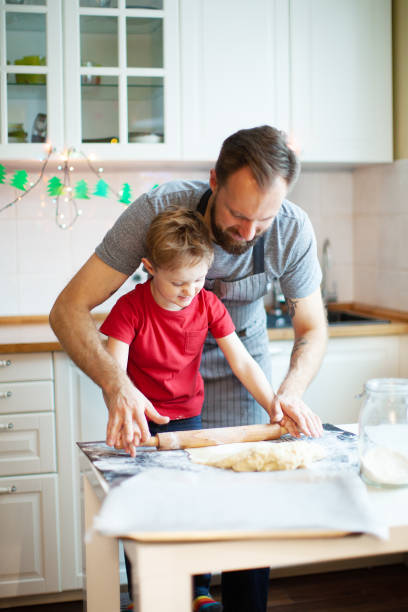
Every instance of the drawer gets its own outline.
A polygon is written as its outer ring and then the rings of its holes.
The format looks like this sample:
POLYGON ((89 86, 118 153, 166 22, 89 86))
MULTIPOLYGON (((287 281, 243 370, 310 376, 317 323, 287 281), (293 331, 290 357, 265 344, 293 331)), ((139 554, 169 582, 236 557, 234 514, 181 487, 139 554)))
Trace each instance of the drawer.
POLYGON ((54 410, 54 390, 52 381, 31 381, 29 382, 20 382, 0 383, 0 415, 6 413, 48 412, 54 410))
POLYGON ((43 476, 34 476, 6 478, 0 478, 0 514, 1 536, 0 574, 0 598, 56 592, 59 590, 59 567, 57 513, 57 475, 45 475, 43 476))
POLYGON ((55 432, 55 422, 53 413, 40 413, 38 414, 6 414, 0 415, 0 476, 9 476, 23 474, 33 474, 56 471, 55 432))
POLYGON ((52 357, 51 353, 37 353, 19 354, 16 353, 12 354, 0 354, 0 382, 7 382, 28 380, 53 380, 53 372, 52 357))

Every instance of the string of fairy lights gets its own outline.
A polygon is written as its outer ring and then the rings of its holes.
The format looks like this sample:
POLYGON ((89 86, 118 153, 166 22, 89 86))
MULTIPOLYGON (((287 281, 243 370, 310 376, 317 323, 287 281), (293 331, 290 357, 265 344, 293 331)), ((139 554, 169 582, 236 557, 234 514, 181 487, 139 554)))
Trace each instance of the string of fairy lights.
MULTIPOLYGON (((103 179, 103 167, 96 168, 90 159, 83 152, 71 147, 62 154, 60 163, 56 169, 62 173, 62 177, 53 175, 47 182, 47 193, 55 207, 55 221, 58 227, 65 230, 71 228, 82 213, 78 200, 88 200, 93 196, 105 198, 113 196, 123 205, 129 205, 132 201, 132 189, 127 182, 123 183, 122 188, 119 192, 114 189, 103 179), (85 159, 89 169, 96 177, 96 182, 91 188, 85 180, 72 181, 72 177, 75 169, 73 157, 85 159)), ((41 160, 42 164, 36 179, 30 181, 28 171, 20 168, 8 176, 6 167, 0 163, 0 185, 9 185, 15 188, 15 197, 4 204, 0 204, 0 213, 17 204, 25 197, 36 188, 43 179, 48 165, 52 157, 57 152, 49 145, 46 157, 41 160)))

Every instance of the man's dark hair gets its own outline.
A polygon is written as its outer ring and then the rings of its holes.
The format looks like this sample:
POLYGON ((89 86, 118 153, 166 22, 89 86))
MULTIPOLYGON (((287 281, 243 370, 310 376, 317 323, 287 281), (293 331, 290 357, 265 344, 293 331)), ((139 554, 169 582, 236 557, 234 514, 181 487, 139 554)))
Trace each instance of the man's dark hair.
POLYGON ((228 137, 223 143, 215 168, 216 176, 218 185, 224 185, 231 174, 244 167, 249 167, 258 185, 262 189, 269 187, 277 176, 281 176, 290 187, 295 183, 300 171, 300 163, 294 151, 287 145, 287 137, 284 132, 270 126, 265 125, 249 129, 242 129, 228 137))

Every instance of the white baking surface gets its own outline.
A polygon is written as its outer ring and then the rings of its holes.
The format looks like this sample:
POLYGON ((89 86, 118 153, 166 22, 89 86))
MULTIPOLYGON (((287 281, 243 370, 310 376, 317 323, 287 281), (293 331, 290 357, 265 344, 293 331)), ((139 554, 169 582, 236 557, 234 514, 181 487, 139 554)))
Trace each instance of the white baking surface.
POLYGON ((151 532, 244 531, 330 529, 351 532, 366 532, 385 539, 388 534, 387 525, 376 518, 370 509, 366 488, 359 477, 350 471, 344 474, 316 471, 308 469, 291 472, 261 473, 238 473, 210 468, 203 472, 155 468, 126 480, 110 491, 93 526, 106 535, 119 536, 131 533, 151 532))

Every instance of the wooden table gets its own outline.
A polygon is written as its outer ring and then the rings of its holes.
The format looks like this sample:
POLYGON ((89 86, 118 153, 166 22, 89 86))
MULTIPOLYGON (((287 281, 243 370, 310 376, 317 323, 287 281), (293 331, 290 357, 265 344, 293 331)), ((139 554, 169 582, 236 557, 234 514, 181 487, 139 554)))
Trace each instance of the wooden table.
MULTIPOLYGON (((149 534, 130 535, 124 541, 125 550, 131 561, 133 570, 133 589, 139 612, 148 612, 163 610, 170 612, 191 611, 192 591, 191 578, 193 574, 270 566, 275 568, 397 553, 408 552, 408 488, 380 490, 369 488, 369 497, 375 513, 383 518, 390 527, 390 538, 384 541, 369 535, 346 535, 341 537, 322 532, 300 537, 293 533, 264 532, 255 536, 250 534, 224 534, 222 539, 213 535, 194 534, 179 541, 170 534, 164 534, 159 539, 149 534)), ((93 532, 86 540, 86 599, 88 612, 113 612, 119 610, 120 592, 118 564, 118 540, 93 532)), ((93 519, 109 489, 108 483, 85 457, 84 491, 85 495, 85 522, 87 531, 92 527, 93 519)), ((342 426, 353 431, 354 426, 342 426)))

